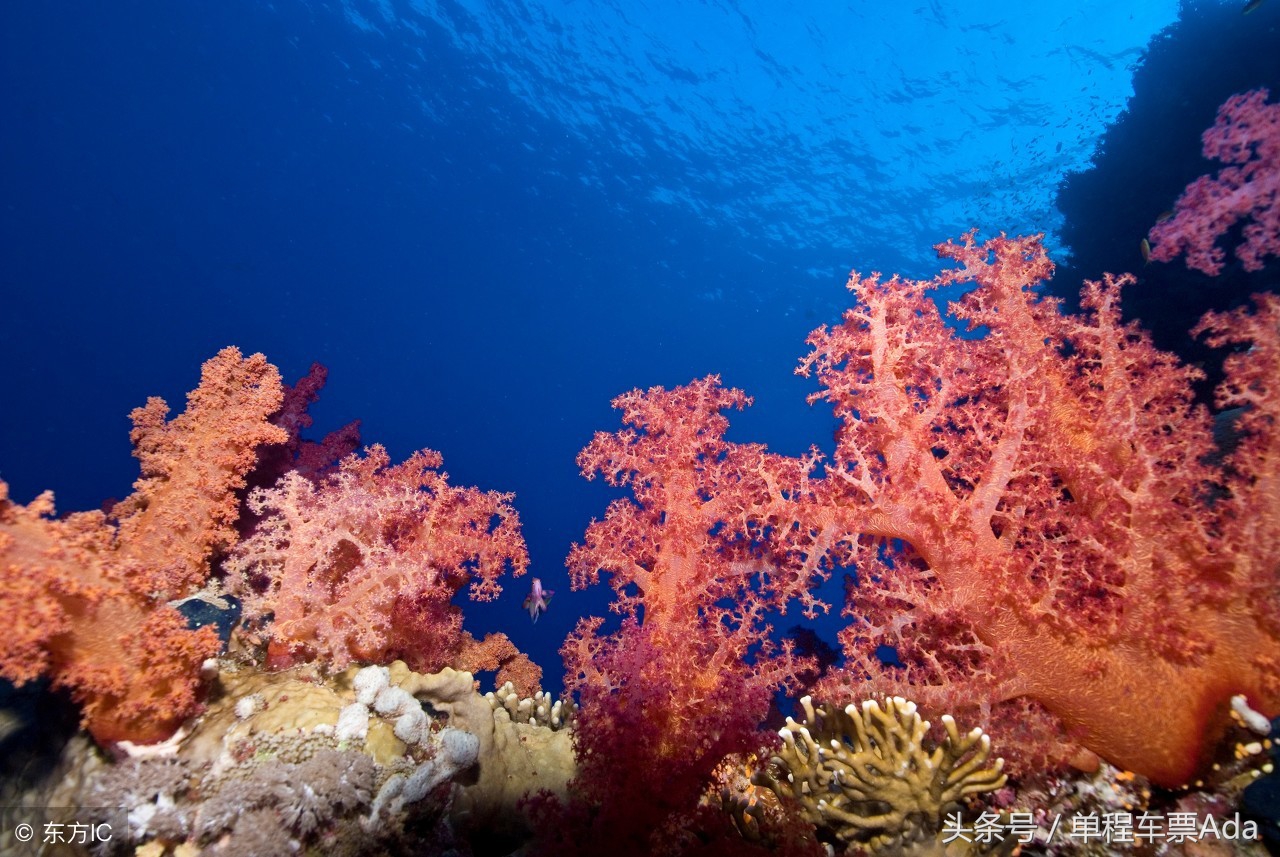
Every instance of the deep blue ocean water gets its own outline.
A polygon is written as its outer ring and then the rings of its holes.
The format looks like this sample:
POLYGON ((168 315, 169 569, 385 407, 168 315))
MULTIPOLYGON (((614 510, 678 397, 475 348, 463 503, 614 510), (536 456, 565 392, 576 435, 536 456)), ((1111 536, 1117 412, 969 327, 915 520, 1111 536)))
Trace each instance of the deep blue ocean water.
POLYGON ((87 509, 128 493, 137 468, 129 453, 127 412, 158 394, 179 411, 203 361, 227 344, 265 353, 292 382, 315 360, 329 366, 330 381, 314 411, 318 433, 361 418, 365 442, 382 442, 397 461, 422 446, 441 450, 454 483, 515 492, 536 575, 559 594, 536 627, 520 609, 528 581, 513 581, 497 604, 467 607, 471 631, 504 630, 559 682, 558 646, 580 615, 600 612, 609 592, 568 593, 563 556, 614 494, 579 477, 573 458, 594 432, 618 427, 608 400, 631 387, 680 384, 714 371, 757 398, 754 409, 732 417, 731 437, 794 454, 831 444, 831 414, 804 402, 814 384, 792 374, 808 330, 839 317, 849 268, 929 276, 937 269, 930 246, 976 225, 985 233, 1047 231, 1054 254, 1065 254, 1055 193, 1065 175, 1087 168, 1101 136, 1127 106, 1134 72, 1153 36, 1179 16, 1175 0, 1017 4, 981 2, 485 2, 248 0, 68 2, 0 7, 0 475, 22 503, 51 487, 62 510, 87 509))

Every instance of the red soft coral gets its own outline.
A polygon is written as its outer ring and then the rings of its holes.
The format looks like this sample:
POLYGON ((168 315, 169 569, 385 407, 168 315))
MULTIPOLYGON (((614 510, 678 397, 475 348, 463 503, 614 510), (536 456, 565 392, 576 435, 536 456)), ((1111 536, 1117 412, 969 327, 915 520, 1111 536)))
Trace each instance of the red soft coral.
POLYGON ((794 598, 810 616, 825 607, 809 591, 821 577, 822 538, 795 527, 797 497, 806 493, 814 458, 795 459, 769 453, 761 445, 728 443, 723 436, 728 423, 720 411, 749 403, 742 391, 722 388, 713 375, 674 390, 633 391, 614 400, 628 428, 614 434, 599 433, 578 458, 589 479, 599 471, 611 485, 629 485, 635 500, 615 500, 602 521, 593 522, 568 559, 574 589, 595 583, 604 571, 618 596, 612 608, 626 616, 620 631, 602 636, 600 618, 584 619, 564 647, 568 684, 579 693, 581 707, 575 730, 580 772, 576 787, 597 809, 574 817, 591 817, 595 831, 607 831, 619 853, 648 853, 662 841, 670 848, 694 814, 699 795, 726 754, 756 750, 773 690, 792 684, 792 676, 807 663, 771 641, 767 612, 785 609, 794 598))
POLYGON ((497 580, 510 568, 518 576, 527 569, 527 553, 510 495, 449 486, 438 453, 426 450, 393 467, 383 447, 373 445, 364 456, 348 455, 334 473, 315 482, 296 473, 286 474, 274 488, 254 490, 249 499, 250 510, 263 518, 253 534, 240 543, 226 564, 228 589, 243 598, 246 617, 265 622, 274 667, 318 658, 337 670, 353 662, 382 662, 399 656, 419 670, 434 670, 454 663, 464 645, 460 609, 449 600, 468 583, 472 598, 491 601, 502 590, 497 580))
POLYGON ((1122 279, 1086 284, 1083 315, 1070 316, 1032 290, 1053 271, 1038 237, 977 242, 970 236, 937 249, 958 265, 929 283, 852 276, 856 304, 839 327, 815 331, 802 371, 816 374, 842 423, 827 480, 826 514, 842 521, 836 562, 857 566, 857 583, 848 590, 845 671, 826 680, 818 693, 836 701, 873 691, 902 694, 937 708, 978 707, 989 718, 1031 701, 1057 715, 1070 735, 1105 758, 1173 786, 1194 774, 1231 695, 1242 692, 1271 715, 1280 710, 1276 540, 1280 503, 1276 487, 1279 354, 1276 298, 1260 299, 1258 314, 1211 318, 1205 325, 1222 341, 1248 341, 1252 348, 1228 361, 1225 406, 1248 406, 1238 425, 1247 435, 1223 468, 1214 465, 1213 419, 1193 402, 1191 383, 1199 374, 1154 348, 1144 332, 1121 323, 1117 301, 1122 279), (927 292, 960 281, 977 287, 950 309, 983 335, 962 337, 947 326, 927 292), (905 666, 887 666, 876 654, 879 645, 894 646, 905 666))
POLYGON ((319 441, 304 440, 301 433, 314 424, 309 409, 319 398, 328 376, 328 369, 318 362, 312 364, 308 372, 294 384, 284 386, 282 404, 270 421, 286 431, 287 437, 284 443, 276 444, 261 451, 257 465, 248 478, 248 488, 270 487, 287 472, 293 471, 314 480, 334 469, 339 461, 360 448, 360 421, 356 420, 331 432, 319 441))
POLYGON ((0 611, 12 636, 0 660, 0 674, 20 683, 46 673, 82 705, 86 726, 98 740, 148 742, 163 739, 196 710, 200 662, 217 652, 217 639, 212 629, 189 632, 182 617, 164 602, 187 595, 206 580, 211 555, 234 542, 237 495, 261 445, 284 441, 284 432, 267 421, 282 401, 279 373, 259 353, 247 358, 229 347, 204 364, 200 385, 189 396, 186 412, 166 423, 167 405, 157 397, 133 412, 135 453, 143 468, 134 493, 105 516, 102 512, 79 513, 54 521, 52 496, 46 493, 25 508, 9 500, 4 483, 0 488, 0 611))
POLYGON ((520 699, 532 697, 541 689, 542 669, 517 648, 510 638, 499 632, 489 633, 480 641, 463 631, 461 647, 450 667, 472 673, 495 671, 494 685, 501 688, 507 681, 511 682, 520 699))

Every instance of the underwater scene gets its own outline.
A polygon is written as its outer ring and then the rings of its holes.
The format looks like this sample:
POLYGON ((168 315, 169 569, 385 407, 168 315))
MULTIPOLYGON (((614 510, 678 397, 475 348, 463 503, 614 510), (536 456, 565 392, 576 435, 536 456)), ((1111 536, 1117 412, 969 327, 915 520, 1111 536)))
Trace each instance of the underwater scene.
POLYGON ((0 855, 452 855, 1226 856, 1280 852, 1280 0, 765 2, 761 0, 68 0, 0 6, 0 749, 0 855))

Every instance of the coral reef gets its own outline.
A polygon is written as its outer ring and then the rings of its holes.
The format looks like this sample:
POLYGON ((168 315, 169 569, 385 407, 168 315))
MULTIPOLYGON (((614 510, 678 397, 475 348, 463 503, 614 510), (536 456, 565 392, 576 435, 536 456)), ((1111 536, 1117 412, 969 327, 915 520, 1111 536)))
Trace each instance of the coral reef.
POLYGON ((805 717, 801 724, 790 718, 780 733, 784 744, 755 779, 782 797, 797 801, 809 822, 832 831, 836 840, 847 845, 857 843, 876 850, 937 837, 945 814, 959 811, 962 797, 996 791, 1005 784, 1002 759, 990 763, 991 741, 978 727, 962 735, 950 715, 941 718, 947 737, 931 751, 925 746, 930 724, 919 717, 915 704, 899 698, 887 698, 883 707, 874 700, 841 708, 823 703, 815 707, 810 696, 799 700, 805 717))
POLYGON ((1229 451, 1215 445, 1213 416, 1195 404, 1191 385, 1200 374, 1153 348, 1140 329, 1120 323, 1118 296, 1126 277, 1085 284, 1082 315, 1068 315, 1034 289, 1054 271, 1038 236, 977 241, 972 233, 936 249, 956 264, 929 282, 852 275, 856 303, 840 326, 816 330, 799 371, 816 376, 842 424, 833 458, 819 476, 817 455, 789 458, 724 440, 726 410, 749 402, 712 376, 672 390, 632 391, 615 401, 627 428, 597 436, 579 457, 585 475, 630 488, 633 499, 615 500, 567 560, 575 589, 609 578, 622 627, 606 636, 599 618, 585 618, 562 650, 580 708, 575 735, 580 771, 568 815, 637 852, 677 841, 721 759, 754 751, 769 694, 809 666, 789 648, 774 646, 764 615, 794 603, 811 616, 827 608, 812 593, 834 567, 848 568, 842 664, 819 681, 813 693, 829 699, 868 693, 912 696, 926 710, 950 711, 1001 736, 1021 769, 1107 759, 1170 787, 1182 784, 1207 763, 1231 696, 1242 693, 1267 713, 1280 707, 1279 483, 1280 417, 1280 302, 1259 297, 1255 311, 1208 317, 1198 330, 1214 344, 1249 344, 1229 357, 1218 407, 1232 410, 1242 437, 1229 451), (939 309, 930 290, 962 284, 975 286, 949 312, 984 335, 961 336, 939 309))
MULTIPOLYGON (((605 840, 613 854, 815 854, 835 842, 849 850, 966 852, 939 835, 990 796, 987 829, 1019 827, 1029 838, 968 852, 1052 845, 1051 808, 1087 833, 1088 819, 1165 808, 1214 826, 1237 801, 1274 793, 1268 721, 1280 708, 1280 297, 1258 295, 1252 308, 1206 315, 1193 333, 1227 353, 1212 412, 1194 398, 1200 372, 1159 351, 1118 313, 1123 276, 1085 284, 1080 315, 1035 291, 1053 272, 1039 236, 978 241, 974 232, 936 248, 952 266, 927 282, 852 274, 854 304, 839 325, 813 331, 799 373, 815 376, 840 423, 833 455, 786 456, 726 439, 727 412, 751 401, 712 375, 675 389, 634 390, 615 399, 623 427, 598 433, 577 459, 584 475, 625 489, 567 558, 575 590, 608 580, 618 624, 584 616, 562 648, 572 702, 540 692, 541 670, 499 632, 477 640, 465 631, 455 596, 495 599, 504 573, 524 574, 529 560, 511 495, 450 485, 439 454, 425 450, 396 465, 378 444, 358 455, 355 424, 313 444, 300 436, 325 375, 319 365, 290 389, 264 357, 226 349, 209 361, 184 413, 171 421, 158 398, 134 412, 133 444, 143 469, 134 494, 108 512, 55 517, 50 494, 20 507, 0 482, 0 617, 12 628, 0 674, 20 684, 44 676, 80 704, 88 731, 118 760, 76 744, 84 764, 64 783, 69 806, 128 805, 129 842, 146 853, 457 852, 593 854, 605 840), (811 619, 830 609, 816 594, 836 569, 846 569, 842 663, 805 656, 769 622, 795 606, 811 619), (804 684, 803 722, 764 731, 775 693, 804 684), (245 619, 224 651, 214 627, 190 630, 189 615, 230 628, 236 617, 240 598, 245 619), (1221 737, 1250 728, 1231 761, 1211 756, 1221 737), (965 734, 943 714, 932 733, 917 706, 982 725, 965 734), (1005 753, 1028 801, 1019 805, 991 740, 1005 753), (973 286, 943 313, 933 289, 973 286), (494 670, 499 690, 481 697, 472 672, 494 670), (845 708, 812 700, 882 697, 845 708), (1204 781, 1220 792, 1159 790, 1204 781)), ((1218 271, 1223 257, 1212 241, 1242 216, 1245 268, 1275 252, 1271 182, 1277 116, 1264 91, 1230 100, 1205 141, 1230 167, 1186 196, 1157 249, 1218 271), (1176 246, 1175 226, 1201 242, 1176 246)))
POLYGON ((80 750, 77 770, 67 776, 55 799, 79 807, 126 807, 130 830, 112 846, 156 853, 228 855, 293 853, 319 848, 332 853, 439 853, 467 845, 509 851, 530 835, 517 804, 534 791, 563 795, 574 768, 568 733, 511 721, 504 710, 496 711, 474 690, 471 674, 449 670, 432 676, 413 673, 402 662, 347 670, 327 678, 311 665, 271 672, 224 659, 207 710, 164 745, 125 745, 129 755, 114 763, 80 750))

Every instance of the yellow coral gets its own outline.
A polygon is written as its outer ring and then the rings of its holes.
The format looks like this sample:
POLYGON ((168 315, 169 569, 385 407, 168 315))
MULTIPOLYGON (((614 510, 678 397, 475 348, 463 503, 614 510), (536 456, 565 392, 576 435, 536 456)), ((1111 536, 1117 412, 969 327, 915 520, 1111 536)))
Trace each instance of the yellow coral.
POLYGON ((790 719, 780 733, 784 745, 755 780, 783 797, 796 799, 810 822, 830 830, 838 840, 877 849, 934 836, 939 832, 945 815, 955 810, 963 796, 996 790, 1006 783, 1002 758, 988 764, 991 753, 990 738, 977 728, 962 736, 950 715, 942 718, 947 737, 930 752, 923 743, 931 724, 918 716, 915 703, 897 697, 886 699, 884 708, 874 700, 840 709, 823 703, 816 708, 808 695, 799 701, 805 712, 804 724, 790 719))

